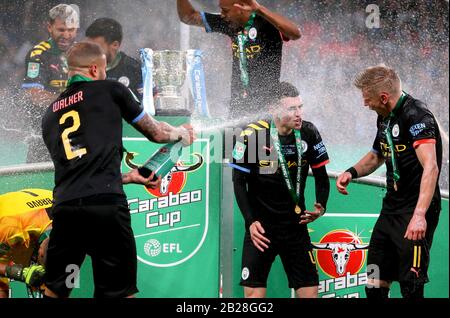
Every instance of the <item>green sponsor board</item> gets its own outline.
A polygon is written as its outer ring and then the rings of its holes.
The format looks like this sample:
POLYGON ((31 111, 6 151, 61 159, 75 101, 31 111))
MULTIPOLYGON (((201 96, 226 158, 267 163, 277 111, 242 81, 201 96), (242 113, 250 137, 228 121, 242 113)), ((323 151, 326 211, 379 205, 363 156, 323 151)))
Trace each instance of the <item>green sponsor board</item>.
MULTIPOLYGON (((367 255, 367 246, 370 240, 373 227, 378 217, 385 189, 379 186, 353 183, 348 186, 350 195, 346 196, 339 194, 334 186, 335 178, 330 178, 330 196, 326 214, 316 221, 307 225, 314 248, 314 259, 319 275, 319 297, 324 298, 338 297, 343 298, 365 298, 364 288, 367 281, 366 267, 367 255)), ((448 276, 449 270, 448 255, 449 251, 448 212, 448 199, 443 199, 439 223, 434 236, 433 245, 430 252, 431 261, 428 273, 430 281, 425 287, 425 297, 432 298, 448 298, 449 292, 448 276)), ((239 284, 241 273, 241 261, 244 226, 241 213, 235 203, 235 212, 233 272, 234 283, 232 291, 233 297, 243 297, 243 289, 239 284)), ((272 267, 267 284, 267 296, 277 298, 287 298, 295 296, 293 291, 288 288, 288 283, 285 272, 278 256, 272 267)), ((309 177, 305 194, 307 208, 311 209, 315 199, 313 178, 309 177)), ((396 298, 401 297, 398 283, 393 283, 391 290, 391 297, 396 298)))
MULTIPOLYGON (((197 139, 192 147, 184 148, 179 161, 162 180, 160 189, 151 189, 137 185, 131 185, 126 187, 137 251, 140 297, 219 297, 219 192, 212 188, 212 184, 217 184, 220 179, 219 167, 214 167, 210 164, 210 139, 197 139)), ((123 172, 129 171, 131 167, 142 165, 161 145, 151 144, 144 138, 124 138, 124 145, 128 151, 134 153, 134 160, 125 160, 122 168, 123 172)))

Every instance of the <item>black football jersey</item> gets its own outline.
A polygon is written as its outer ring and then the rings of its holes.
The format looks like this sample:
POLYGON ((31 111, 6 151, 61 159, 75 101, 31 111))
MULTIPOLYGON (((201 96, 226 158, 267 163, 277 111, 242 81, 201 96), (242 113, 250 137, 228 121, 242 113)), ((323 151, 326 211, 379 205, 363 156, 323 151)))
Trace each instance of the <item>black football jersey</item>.
POLYGON ((143 87, 143 83, 141 67, 140 63, 136 60, 128 56, 124 52, 119 52, 120 56, 120 60, 117 65, 107 70, 107 79, 117 81, 121 83, 128 88, 142 101, 143 87))
MULTIPOLYGON (((382 213, 387 213, 396 214, 413 212, 418 200, 423 169, 416 155, 415 148, 423 143, 435 143, 437 163, 440 171, 442 162, 442 143, 440 133, 433 114, 429 111, 424 103, 407 94, 399 109, 394 110, 394 116, 389 122, 379 116, 377 120, 377 125, 378 131, 373 146, 373 151, 384 158, 387 170, 387 193, 383 200, 383 204, 382 213), (394 188, 393 169, 390 149, 386 137, 385 130, 388 123, 393 140, 396 163, 400 174, 400 178, 397 182, 397 192, 394 188)), ((433 199, 440 207, 440 190, 437 182, 433 199)))
MULTIPOLYGON (((290 195, 281 171, 277 153, 270 135, 270 122, 262 120, 248 125, 236 139, 232 154, 228 154, 231 167, 249 174, 248 192, 253 201, 254 209, 260 213, 268 215, 287 214, 293 214, 295 204, 290 195)), ((329 163, 328 153, 318 130, 311 122, 303 121, 300 131, 302 151, 300 193, 300 207, 304 212, 306 208, 304 194, 309 167, 313 169, 321 167, 329 163)), ((295 188, 298 166, 298 155, 294 131, 289 136, 280 136, 281 150, 285 157, 292 182, 295 188)))
POLYGON ((125 86, 115 81, 107 80, 103 81, 81 81, 71 84, 46 111, 42 121, 43 138, 55 166, 55 181, 54 196, 55 204, 70 200, 97 194, 124 194, 122 184, 120 168, 123 150, 122 139, 122 118, 131 123, 138 121, 145 113, 140 104, 125 86))
MULTIPOLYGON (((248 95, 245 101, 246 109, 238 109, 238 113, 250 113, 258 110, 269 102, 273 93, 273 89, 279 83, 281 71, 283 38, 279 30, 269 22, 260 16, 257 15, 252 26, 249 30, 248 35, 248 43, 246 47, 247 66, 249 79, 249 86, 246 88, 248 95)), ((242 95, 244 87, 240 79, 241 73, 239 59, 240 53, 237 38, 238 32, 243 29, 233 29, 228 22, 223 19, 220 15, 205 13, 202 15, 205 26, 206 32, 216 32, 224 34, 230 37, 232 41, 232 53, 233 57, 232 64, 231 95, 231 100, 232 112, 235 107, 239 108, 243 100, 242 95)))

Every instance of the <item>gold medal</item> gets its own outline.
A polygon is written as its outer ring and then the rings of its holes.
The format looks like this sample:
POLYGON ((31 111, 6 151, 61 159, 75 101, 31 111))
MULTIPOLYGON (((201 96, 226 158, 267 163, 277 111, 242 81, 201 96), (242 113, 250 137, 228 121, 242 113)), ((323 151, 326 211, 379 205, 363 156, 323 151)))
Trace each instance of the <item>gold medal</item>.
POLYGON ((297 204, 295 208, 295 213, 298 214, 302 213, 301 212, 301 209, 297 204))

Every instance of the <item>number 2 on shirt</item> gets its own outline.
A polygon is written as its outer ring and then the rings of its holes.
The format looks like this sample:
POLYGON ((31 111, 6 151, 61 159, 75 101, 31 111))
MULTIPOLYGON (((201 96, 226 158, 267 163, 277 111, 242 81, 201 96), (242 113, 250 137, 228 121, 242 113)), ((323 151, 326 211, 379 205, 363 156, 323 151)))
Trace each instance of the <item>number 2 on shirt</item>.
POLYGON ((73 150, 72 146, 70 142, 69 134, 78 130, 80 126, 80 119, 78 111, 71 111, 61 116, 59 123, 61 125, 65 123, 68 118, 73 118, 73 125, 67 128, 62 132, 61 136, 64 147, 65 153, 68 160, 71 160, 77 157, 81 157, 87 153, 87 148, 81 148, 73 150))

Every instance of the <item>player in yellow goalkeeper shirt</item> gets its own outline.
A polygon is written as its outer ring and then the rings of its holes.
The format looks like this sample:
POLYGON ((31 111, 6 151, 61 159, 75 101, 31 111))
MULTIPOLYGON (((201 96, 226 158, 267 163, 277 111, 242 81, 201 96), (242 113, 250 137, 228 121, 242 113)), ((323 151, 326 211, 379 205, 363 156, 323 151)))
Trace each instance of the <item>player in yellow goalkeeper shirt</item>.
POLYGON ((7 193, 0 196, 0 298, 7 298, 9 294, 9 279, 12 279, 25 282, 31 288, 39 288, 42 284, 44 273, 45 256, 48 243, 48 238, 52 222, 48 214, 52 205, 52 192, 47 190, 39 189, 25 189, 20 191, 7 193))

